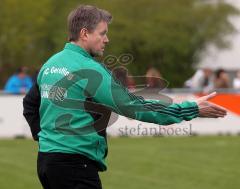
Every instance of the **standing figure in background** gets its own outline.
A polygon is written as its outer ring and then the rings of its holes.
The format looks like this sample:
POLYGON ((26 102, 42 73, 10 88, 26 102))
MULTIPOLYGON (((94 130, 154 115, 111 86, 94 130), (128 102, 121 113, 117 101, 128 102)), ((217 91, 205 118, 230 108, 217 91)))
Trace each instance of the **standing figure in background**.
POLYGON ((27 75, 27 68, 25 67, 21 67, 19 68, 18 68, 15 74, 9 78, 5 85, 4 90, 6 93, 17 94, 24 94, 28 92, 28 91, 32 86, 32 82, 31 78, 27 75))
POLYGON ((128 85, 128 79, 127 70, 122 67, 118 68, 116 68, 112 70, 112 73, 115 78, 119 81, 119 83, 125 87, 129 86, 128 85))
POLYGON ((153 88, 160 88, 162 85, 161 79, 162 77, 160 73, 156 68, 151 66, 147 71, 146 74, 146 83, 148 87, 153 88))
POLYGON ((126 68, 122 67, 117 67, 119 68, 114 68, 112 71, 112 73, 116 80, 123 86, 129 89, 134 89, 135 87, 135 83, 134 79, 130 76, 128 74, 128 70, 126 68))
POLYGON ((212 87, 212 70, 208 68, 204 68, 196 71, 196 72, 190 79, 186 81, 184 85, 189 88, 194 89, 204 89, 202 90, 207 91, 211 89, 212 87))
POLYGON ((237 73, 237 75, 235 79, 234 77, 233 84, 233 88, 236 89, 240 89, 240 69, 237 73))
POLYGON ((214 85, 215 88, 229 88, 230 86, 229 76, 228 75, 225 70, 221 69, 220 69, 215 72, 214 85))

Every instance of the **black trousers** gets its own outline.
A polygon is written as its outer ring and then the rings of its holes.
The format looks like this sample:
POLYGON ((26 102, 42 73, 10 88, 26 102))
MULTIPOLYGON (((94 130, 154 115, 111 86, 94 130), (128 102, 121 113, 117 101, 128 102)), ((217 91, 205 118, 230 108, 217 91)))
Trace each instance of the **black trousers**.
POLYGON ((78 154, 53 153, 48 153, 38 152, 37 168, 38 176, 41 183, 44 189, 101 189, 102 187, 100 179, 98 173, 98 169, 96 163, 82 155, 78 154))

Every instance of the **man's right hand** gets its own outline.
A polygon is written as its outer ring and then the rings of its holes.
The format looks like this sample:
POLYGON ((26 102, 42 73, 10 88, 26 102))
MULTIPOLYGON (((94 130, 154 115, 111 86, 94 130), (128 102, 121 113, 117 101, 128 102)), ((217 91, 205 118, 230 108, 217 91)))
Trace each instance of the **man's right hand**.
POLYGON ((216 92, 214 92, 210 94, 199 98, 196 102, 198 106, 199 110, 199 117, 213 118, 224 117, 227 115, 227 110, 222 107, 208 101, 210 99, 216 96, 216 92))

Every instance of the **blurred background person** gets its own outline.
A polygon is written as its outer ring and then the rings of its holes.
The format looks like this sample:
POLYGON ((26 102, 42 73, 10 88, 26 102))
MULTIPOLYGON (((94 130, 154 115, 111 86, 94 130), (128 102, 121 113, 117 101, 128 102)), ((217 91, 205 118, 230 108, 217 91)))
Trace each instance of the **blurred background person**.
POLYGON ((227 73, 224 69, 218 69, 215 73, 214 84, 214 88, 229 88, 230 86, 230 81, 229 77, 227 73))
POLYGON ((112 75, 113 73, 114 78, 118 80, 122 86, 127 87, 129 89, 134 89, 135 87, 135 82, 133 78, 134 77, 129 76, 128 74, 128 70, 126 68, 122 67, 116 67, 118 68, 114 68, 112 71, 112 75))
POLYGON ((32 79, 27 74, 27 68, 25 67, 21 67, 17 69, 16 73, 9 78, 6 83, 4 88, 4 92, 14 94, 25 94, 32 86, 32 79))
POLYGON ((208 68, 204 68, 196 71, 196 72, 190 79, 185 82, 184 86, 193 89, 202 89, 204 91, 209 90, 211 89, 213 85, 212 76, 212 70, 208 68))
POLYGON ((162 77, 160 73, 155 67, 151 66, 151 68, 150 66, 146 73, 146 83, 149 88, 160 88, 162 85, 161 79, 162 77))
POLYGON ((119 68, 114 68, 112 71, 113 76, 118 80, 121 84, 122 85, 125 87, 127 87, 128 84, 127 79, 127 71, 126 69, 122 67, 117 67, 119 68))
POLYGON ((233 88, 236 89, 240 89, 240 69, 237 73, 237 74, 233 81, 233 88))

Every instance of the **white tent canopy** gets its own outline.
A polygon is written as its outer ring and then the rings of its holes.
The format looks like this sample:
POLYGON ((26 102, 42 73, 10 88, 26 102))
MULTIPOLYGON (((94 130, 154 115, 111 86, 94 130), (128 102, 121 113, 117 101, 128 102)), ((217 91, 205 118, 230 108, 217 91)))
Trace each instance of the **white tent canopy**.
MULTIPOLYGON (((196 67, 199 68, 210 68, 214 70, 221 68, 222 68, 229 71, 233 71, 240 70, 240 16, 236 16, 229 19, 231 20, 237 31, 234 35, 230 36, 230 40, 231 46, 229 49, 219 50, 212 46, 209 46, 207 50, 207 54, 205 54, 202 58, 200 62, 196 67)), ((239 9, 240 9, 240 0, 224 0, 227 2, 233 5, 239 9)))

